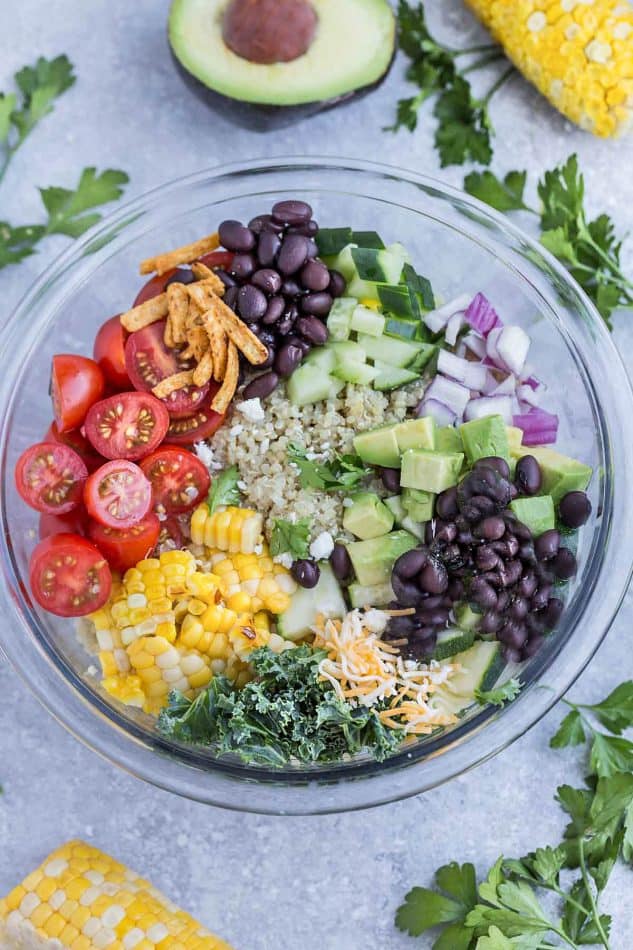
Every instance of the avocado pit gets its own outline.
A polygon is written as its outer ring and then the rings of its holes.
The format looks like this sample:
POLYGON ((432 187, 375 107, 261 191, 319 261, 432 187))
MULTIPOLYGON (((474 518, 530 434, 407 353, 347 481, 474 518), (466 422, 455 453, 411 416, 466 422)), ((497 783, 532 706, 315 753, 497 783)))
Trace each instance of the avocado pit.
POLYGON ((318 20, 313 5, 307 0, 231 0, 225 12, 223 22, 223 39, 227 46, 240 57, 251 62, 264 65, 292 61, 307 53, 314 38, 318 20))

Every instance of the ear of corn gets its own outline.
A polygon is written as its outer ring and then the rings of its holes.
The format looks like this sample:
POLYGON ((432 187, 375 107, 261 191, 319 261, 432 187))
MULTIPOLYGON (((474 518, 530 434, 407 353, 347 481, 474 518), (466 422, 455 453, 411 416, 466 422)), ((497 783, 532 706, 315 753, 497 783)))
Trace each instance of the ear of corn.
POLYGON ((80 841, 74 841, 63 846, 51 855, 0 903, 0 950, 91 950, 101 948, 112 950, 151 950, 157 948, 168 950, 231 950, 230 946, 204 928, 188 914, 177 907, 147 881, 107 855, 80 841))
POLYGON ((467 0, 469 5, 504 48, 507 55, 524 75, 565 115, 584 129, 602 137, 616 136, 630 127, 633 109, 633 5, 627 0, 467 0))
POLYGON ((263 516, 254 510, 234 507, 222 508, 212 513, 205 502, 194 511, 191 521, 191 536, 193 543, 233 553, 253 554, 262 540, 263 516))

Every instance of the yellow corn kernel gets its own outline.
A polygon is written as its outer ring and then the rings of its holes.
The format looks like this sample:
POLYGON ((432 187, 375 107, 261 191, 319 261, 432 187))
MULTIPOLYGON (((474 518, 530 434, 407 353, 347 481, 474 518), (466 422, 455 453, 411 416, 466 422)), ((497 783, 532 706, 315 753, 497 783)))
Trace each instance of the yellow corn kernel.
POLYGON ((235 612, 240 613, 249 611, 251 607, 251 598, 246 592, 241 591, 231 595, 227 600, 227 607, 235 612))
POLYGON ((116 676, 119 672, 113 653, 108 651, 102 651, 98 654, 103 676, 107 677, 116 676))
POLYGON ((290 596, 280 591, 265 598, 264 603, 267 609, 274 614, 282 614, 289 608, 291 601, 290 596))
POLYGON ((157 624, 155 632, 156 635, 165 639, 170 643, 174 643, 177 636, 177 629, 175 623, 168 621, 157 624))
POLYGON ((209 606, 200 619, 206 631, 214 632, 227 633, 237 620, 237 614, 228 608, 218 604, 214 604, 209 606))
POLYGON ((225 659, 232 653, 227 634, 223 633, 216 633, 212 637, 206 653, 212 660, 225 659))
POLYGON ((188 577, 187 582, 187 589, 196 597, 208 603, 213 602, 218 589, 219 579, 215 574, 206 574, 197 571, 188 577))
POLYGON ((205 545, 205 531, 206 523, 209 517, 209 510, 207 504, 202 504, 193 512, 190 524, 191 537, 194 544, 201 545, 205 545))
POLYGON ((359 303, 363 306, 373 310, 379 310, 381 306, 380 301, 373 298, 360 298, 359 303))

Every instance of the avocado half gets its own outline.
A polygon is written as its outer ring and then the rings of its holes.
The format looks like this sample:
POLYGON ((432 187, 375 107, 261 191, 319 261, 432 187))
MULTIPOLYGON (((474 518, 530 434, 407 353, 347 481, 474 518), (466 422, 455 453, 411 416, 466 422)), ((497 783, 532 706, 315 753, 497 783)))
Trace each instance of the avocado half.
POLYGON ((169 40, 175 61, 186 82, 209 105, 227 118, 250 129, 264 131, 289 125, 301 119, 370 91, 386 77, 394 57, 396 41, 395 17, 387 0, 173 0, 169 20, 169 40))

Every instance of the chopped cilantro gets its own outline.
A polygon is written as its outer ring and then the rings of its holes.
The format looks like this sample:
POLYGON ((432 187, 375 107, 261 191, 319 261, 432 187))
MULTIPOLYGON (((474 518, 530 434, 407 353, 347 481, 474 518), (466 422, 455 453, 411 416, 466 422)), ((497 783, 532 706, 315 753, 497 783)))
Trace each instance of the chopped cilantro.
POLYGON ((283 519, 276 519, 273 527, 270 545, 270 551, 273 556, 285 553, 290 553, 294 559, 305 558, 309 555, 310 522, 307 518, 293 522, 283 519))

